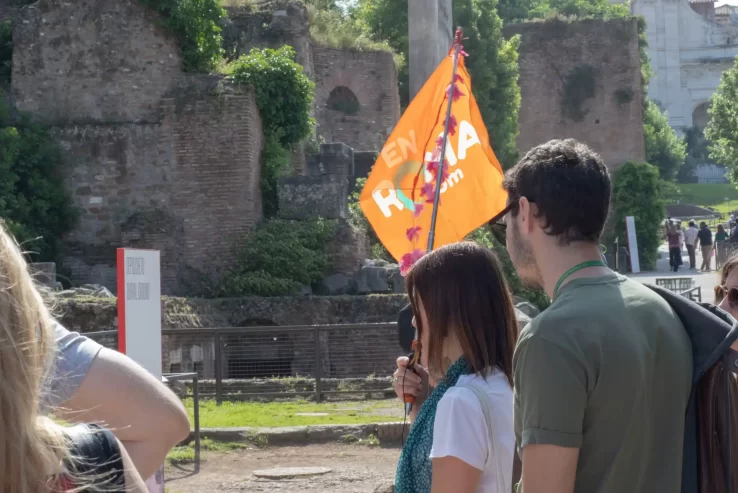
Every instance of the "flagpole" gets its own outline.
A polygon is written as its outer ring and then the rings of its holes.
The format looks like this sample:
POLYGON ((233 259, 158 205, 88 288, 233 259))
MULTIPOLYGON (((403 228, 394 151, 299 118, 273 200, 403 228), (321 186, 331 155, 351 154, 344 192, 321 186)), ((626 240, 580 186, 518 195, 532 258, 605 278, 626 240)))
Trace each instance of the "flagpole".
POLYGON ((458 59, 461 47, 461 38, 462 32, 461 27, 458 27, 455 34, 455 42, 453 60, 452 78, 447 93, 448 100, 440 153, 437 175, 437 180, 432 211, 431 222, 428 237, 427 253, 429 253, 433 250, 440 195, 441 185, 445 160, 445 152, 447 144, 450 120, 452 110, 453 96, 453 90, 456 80, 456 76, 458 64, 458 59))

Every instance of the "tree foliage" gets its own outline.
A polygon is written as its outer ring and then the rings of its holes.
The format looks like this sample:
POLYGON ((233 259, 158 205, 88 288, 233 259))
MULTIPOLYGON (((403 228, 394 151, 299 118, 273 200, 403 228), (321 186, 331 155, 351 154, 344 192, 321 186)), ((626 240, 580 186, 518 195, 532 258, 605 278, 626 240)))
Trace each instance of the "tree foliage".
POLYGON ((0 85, 9 84, 12 70, 12 54, 13 50, 12 31, 12 24, 10 20, 0 20, 0 85))
POLYGON ((687 156, 684 163, 680 169, 677 178, 678 183, 691 183, 696 182, 696 169, 698 165, 705 164, 715 164, 710 156, 709 142, 705 136, 704 130, 697 127, 692 127, 685 130, 684 137, 684 141, 686 145, 686 150, 687 156))
POLYGON ((220 0, 141 0, 142 3, 158 11, 162 16, 164 26, 174 32, 178 38, 183 59, 183 69, 192 72, 210 72, 214 70, 222 58, 223 52, 220 22, 225 15, 220 0))
POLYGON ((686 144, 683 139, 679 138, 669 124, 667 115, 652 101, 648 99, 644 103, 644 110, 643 121, 646 161, 658 168, 662 179, 670 181, 674 180, 686 157, 686 144))
POLYGON ((63 236, 73 228, 76 215, 69 196, 66 192, 60 172, 61 156, 59 147, 55 144, 46 128, 32 122, 23 114, 17 122, 10 122, 8 107, 4 103, 5 96, 0 89, 0 217, 7 222, 10 230, 28 253, 33 261, 57 261, 61 249, 63 236))
POLYGON ((264 147, 262 152, 261 187, 264 212, 267 217, 273 216, 277 210, 277 191, 276 184, 280 175, 289 165, 289 154, 294 145, 304 140, 311 135, 314 123, 310 114, 313 104, 314 84, 303 71, 303 67, 294 60, 295 52, 292 47, 285 45, 278 49, 252 49, 249 54, 241 57, 232 64, 232 79, 237 83, 251 86, 254 91, 262 122, 264 135, 264 147))
POLYGON ((710 120, 704 134, 709 141, 710 157, 728 169, 728 175, 733 183, 738 183, 738 60, 737 58, 734 67, 724 72, 717 90, 712 96, 709 110, 710 120))
MULTIPOLYGON (((503 166, 511 166, 518 157, 515 143, 518 133, 518 114, 520 102, 520 91, 517 83, 518 75, 517 59, 519 39, 504 40, 501 32, 502 22, 497 12, 497 0, 454 0, 453 5, 453 22, 464 29, 464 48, 470 55, 466 61, 472 80, 473 91, 488 131, 493 149, 503 166)), ((386 40, 392 48, 408 58, 408 0, 359 0, 357 6, 352 12, 352 16, 377 40, 386 40)), ((409 99, 407 69, 400 72, 400 91, 402 104, 406 105, 409 99)))
POLYGON ((619 167, 615 172, 613 179, 612 206, 614 211, 613 220, 615 227, 614 234, 620 238, 622 243, 626 237, 625 222, 625 217, 634 216, 639 257, 642 268, 647 269, 655 268, 658 252, 658 248, 661 242, 661 225, 665 217, 664 202, 664 191, 657 167, 647 163, 628 162, 619 167))

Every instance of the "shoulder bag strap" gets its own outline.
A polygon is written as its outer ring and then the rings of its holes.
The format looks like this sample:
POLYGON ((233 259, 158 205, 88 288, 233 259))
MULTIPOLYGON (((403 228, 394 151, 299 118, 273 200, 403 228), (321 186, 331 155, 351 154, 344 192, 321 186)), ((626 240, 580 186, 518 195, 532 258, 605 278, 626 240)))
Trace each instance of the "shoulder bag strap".
POLYGON ((495 462, 495 474, 497 481, 497 489, 498 493, 506 493, 502 466, 499 455, 497 452, 498 448, 496 438, 490 400, 485 389, 475 382, 467 384, 457 385, 457 387, 466 388, 470 390, 475 394, 481 405, 485 420, 488 429, 488 433, 492 455, 491 459, 495 462))

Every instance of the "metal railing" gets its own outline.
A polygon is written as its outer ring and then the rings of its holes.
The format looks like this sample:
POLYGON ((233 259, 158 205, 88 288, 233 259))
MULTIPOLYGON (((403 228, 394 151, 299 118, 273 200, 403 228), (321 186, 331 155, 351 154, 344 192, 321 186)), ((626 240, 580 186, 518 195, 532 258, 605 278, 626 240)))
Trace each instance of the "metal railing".
MULTIPOLYGON (((393 392, 390 377, 396 366, 396 358, 403 353, 398 341, 396 323, 356 324, 219 328, 170 329, 162 330, 162 364, 164 373, 197 372, 201 398, 214 398, 218 401, 308 397, 321 401, 324 397, 345 394, 389 394, 393 392)), ((84 334, 108 347, 117 348, 117 333, 113 331, 84 334)))
POLYGON ((702 295, 700 286, 697 286, 690 288, 679 293, 682 296, 696 302, 702 302, 702 295))

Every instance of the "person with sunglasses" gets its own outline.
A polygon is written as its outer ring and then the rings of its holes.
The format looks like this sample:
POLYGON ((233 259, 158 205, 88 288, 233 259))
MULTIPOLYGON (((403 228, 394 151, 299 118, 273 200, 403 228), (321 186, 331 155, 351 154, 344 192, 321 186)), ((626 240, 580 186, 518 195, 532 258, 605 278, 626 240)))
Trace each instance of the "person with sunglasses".
POLYGON ((599 155, 582 143, 571 139, 550 141, 532 149, 506 174, 502 185, 508 193, 506 244, 513 264, 522 282, 529 286, 543 288, 553 303, 521 331, 513 359, 514 391, 514 427, 522 463, 522 493, 631 493, 676 492, 681 491, 685 415, 692 385, 692 345, 683 324, 668 302, 649 288, 608 269, 601 260, 600 240, 609 212, 611 185, 608 170, 599 155))
POLYGON ((735 254, 724 263, 721 270, 721 277, 720 284, 714 288, 715 296, 715 304, 721 309, 738 319, 738 254, 735 254))

